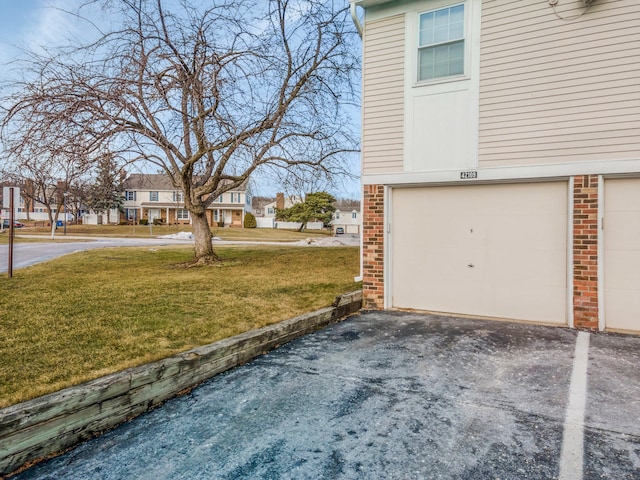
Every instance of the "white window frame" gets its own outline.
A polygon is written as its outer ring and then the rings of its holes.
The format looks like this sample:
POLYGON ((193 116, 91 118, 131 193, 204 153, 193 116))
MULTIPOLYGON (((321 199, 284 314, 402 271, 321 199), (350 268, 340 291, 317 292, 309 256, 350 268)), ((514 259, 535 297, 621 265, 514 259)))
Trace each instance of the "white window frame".
POLYGON ((421 12, 417 15, 417 43, 415 66, 416 64, 415 79, 418 84, 438 82, 465 78, 467 72, 468 50, 467 46, 468 40, 468 29, 467 6, 464 1, 449 5, 445 5, 425 11, 421 12), (444 41, 429 43, 421 46, 420 35, 420 28, 421 20, 424 15, 431 14, 445 10, 449 10, 461 6, 463 9, 463 18, 462 37, 458 37, 444 41), (442 46, 455 44, 462 43, 462 49, 463 53, 462 66, 463 71, 460 73, 449 74, 420 79, 420 52, 423 50, 436 48, 442 46))
POLYGON ((137 198, 136 191, 134 190, 128 190, 126 191, 125 192, 125 200, 128 201, 136 201, 136 196, 137 198))
POLYGON ((182 208, 178 208, 177 210, 176 208, 176 220, 189 220, 190 218, 189 211, 186 209, 182 208))
POLYGON ((184 202, 184 193, 181 191, 174 191, 173 194, 173 201, 176 202, 184 202))
POLYGON ((352 211, 352 219, 357 219, 357 211, 352 211))
POLYGON ((158 202, 159 200, 159 192, 157 191, 150 191, 149 194, 149 201, 152 202, 158 202))

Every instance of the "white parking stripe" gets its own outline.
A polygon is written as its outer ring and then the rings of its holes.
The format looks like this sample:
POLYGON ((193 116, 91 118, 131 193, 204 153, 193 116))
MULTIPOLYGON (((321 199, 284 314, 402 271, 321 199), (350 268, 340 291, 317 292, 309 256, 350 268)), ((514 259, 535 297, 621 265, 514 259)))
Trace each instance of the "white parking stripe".
POLYGON ((574 359, 569 392, 569 399, 567 407, 564 426, 559 479, 564 480, 583 480, 584 425, 587 385, 588 354, 590 337, 589 332, 578 332, 575 349, 574 359))

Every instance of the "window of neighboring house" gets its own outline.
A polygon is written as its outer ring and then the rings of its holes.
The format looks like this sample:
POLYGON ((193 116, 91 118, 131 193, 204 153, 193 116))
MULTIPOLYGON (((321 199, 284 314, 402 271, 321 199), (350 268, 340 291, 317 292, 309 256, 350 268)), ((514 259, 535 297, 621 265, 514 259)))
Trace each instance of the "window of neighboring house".
POLYGON ((352 213, 352 219, 356 219, 357 217, 357 213, 358 212, 354 211, 352 213))
POLYGON ((176 212, 176 219, 179 220, 189 220, 189 211, 186 209, 177 209, 176 212))
POLYGON ((158 191, 150 191, 149 194, 149 201, 153 202, 157 202, 159 197, 158 191))
POLYGON ((184 193, 181 191, 174 191, 173 194, 173 201, 176 202, 183 202, 184 200, 184 193))
POLYGON ((275 209, 273 207, 269 207, 267 210, 268 214, 275 214, 275 209))
POLYGON ((218 202, 221 203, 223 202, 223 194, 221 194, 218 198, 218 202))
POLYGON ((136 199, 136 191, 125 191, 125 200, 130 201, 135 201, 136 199))
POLYGON ((136 214, 136 210, 134 209, 127 209, 125 210, 126 218, 129 220, 135 220, 137 216, 136 214))
POLYGON ((418 81, 435 79, 439 78, 464 74, 464 4, 461 4, 420 14, 418 58, 418 81))
POLYGON ((335 219, 338 220, 340 219, 340 211, 336 211, 335 214, 335 219))
POLYGON ((214 211, 214 221, 217 222, 219 221, 219 211, 220 210, 216 209, 214 211))

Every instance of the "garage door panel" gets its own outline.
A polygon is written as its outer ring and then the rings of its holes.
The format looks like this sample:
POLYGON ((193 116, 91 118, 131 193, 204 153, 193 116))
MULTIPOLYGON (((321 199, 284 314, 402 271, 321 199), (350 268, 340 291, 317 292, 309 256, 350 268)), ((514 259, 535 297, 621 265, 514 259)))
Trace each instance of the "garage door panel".
POLYGON ((394 189, 392 204, 392 305, 398 307, 559 323, 566 323, 566 216, 567 188, 565 183, 546 184, 494 185, 394 189), (539 203, 547 205, 547 211, 540 211, 539 203))
POLYGON ((606 328, 619 330, 640 331, 640 178, 607 180, 604 187, 604 314, 606 328))

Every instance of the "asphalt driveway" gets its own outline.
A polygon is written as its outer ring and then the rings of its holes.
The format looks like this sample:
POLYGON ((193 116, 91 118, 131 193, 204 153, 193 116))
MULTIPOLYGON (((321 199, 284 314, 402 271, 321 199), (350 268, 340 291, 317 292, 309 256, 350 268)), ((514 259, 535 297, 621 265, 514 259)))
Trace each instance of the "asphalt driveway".
POLYGON ((336 478, 353 479, 640 479, 640 337, 581 333, 567 329, 393 312, 369 312, 303 338, 211 380, 187 394, 65 454, 22 473, 18 479, 237 479, 241 478, 296 479, 336 478))

